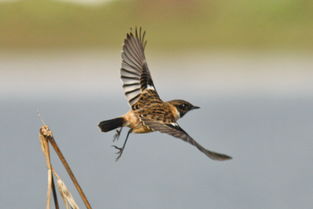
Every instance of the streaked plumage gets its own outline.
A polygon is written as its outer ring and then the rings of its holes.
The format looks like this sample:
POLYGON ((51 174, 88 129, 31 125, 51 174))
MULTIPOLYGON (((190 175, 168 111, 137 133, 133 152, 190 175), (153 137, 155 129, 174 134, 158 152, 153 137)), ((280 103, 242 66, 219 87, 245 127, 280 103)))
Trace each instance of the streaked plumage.
POLYGON ((169 134, 193 145, 210 158, 216 160, 227 160, 232 158, 224 154, 217 153, 206 149, 198 143, 191 137, 177 124, 177 120, 182 117, 191 110, 199 108, 184 100, 175 100, 164 102, 161 100, 155 88, 146 60, 144 52, 146 44, 145 37, 145 32, 136 28, 134 32, 128 33, 123 46, 122 57, 121 78, 123 82, 123 88, 128 101, 132 109, 127 113, 118 118, 100 122, 99 126, 102 131, 106 132, 120 127, 115 136, 114 139, 118 139, 122 129, 122 127, 126 126, 130 128, 124 143, 122 147, 113 146, 118 150, 118 155, 117 160, 121 157, 130 133, 146 133, 156 131, 169 134))

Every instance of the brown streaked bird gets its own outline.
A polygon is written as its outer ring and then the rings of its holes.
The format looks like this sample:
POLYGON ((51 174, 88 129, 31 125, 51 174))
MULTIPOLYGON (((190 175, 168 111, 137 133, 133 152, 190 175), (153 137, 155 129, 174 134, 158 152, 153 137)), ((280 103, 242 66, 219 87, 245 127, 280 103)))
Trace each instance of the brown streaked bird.
POLYGON ((200 108, 184 100, 173 100, 166 102, 162 101, 159 96, 154 85, 146 60, 144 52, 146 44, 145 36, 145 32, 140 29, 135 28, 134 33, 132 30, 127 35, 123 45, 122 56, 121 76, 124 91, 131 108, 128 112, 120 117, 113 119, 100 122, 98 126, 100 127, 101 131, 106 132, 117 129, 113 141, 118 139, 122 130, 125 126, 130 128, 127 134, 126 138, 122 147, 113 146, 118 150, 116 161, 120 158, 123 152, 130 133, 145 133, 157 131, 171 135, 191 144, 211 159, 216 160, 227 160, 232 158, 224 154, 217 153, 206 149, 197 142, 190 136, 178 125, 177 120, 183 117, 188 112, 191 110, 200 108))

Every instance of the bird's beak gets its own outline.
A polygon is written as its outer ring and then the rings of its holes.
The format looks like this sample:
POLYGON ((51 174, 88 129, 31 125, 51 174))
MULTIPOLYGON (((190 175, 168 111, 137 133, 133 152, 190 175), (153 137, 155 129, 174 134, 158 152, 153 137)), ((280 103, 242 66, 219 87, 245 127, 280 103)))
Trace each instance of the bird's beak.
POLYGON ((199 109, 201 107, 195 106, 193 106, 192 109, 199 109))

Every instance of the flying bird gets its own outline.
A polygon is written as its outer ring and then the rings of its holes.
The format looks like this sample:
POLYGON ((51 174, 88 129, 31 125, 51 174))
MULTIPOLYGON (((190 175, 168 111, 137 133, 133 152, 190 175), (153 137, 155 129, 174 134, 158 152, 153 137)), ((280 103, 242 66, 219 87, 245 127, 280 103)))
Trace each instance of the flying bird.
POLYGON ((159 96, 152 79, 147 63, 144 52, 146 44, 145 33, 141 28, 136 28, 128 33, 123 43, 121 58, 122 56, 122 63, 120 73, 124 91, 131 108, 127 113, 119 117, 109 120, 102 121, 98 125, 102 132, 106 132, 117 129, 113 141, 117 140, 121 133, 123 127, 130 127, 122 147, 112 146, 117 149, 117 160, 121 157, 129 137, 130 133, 145 133, 157 131, 171 135, 191 144, 211 159, 216 160, 228 160, 232 158, 227 155, 208 150, 197 142, 185 131, 178 125, 177 120, 183 117, 189 111, 200 108, 186 101, 178 99, 164 102, 159 96))

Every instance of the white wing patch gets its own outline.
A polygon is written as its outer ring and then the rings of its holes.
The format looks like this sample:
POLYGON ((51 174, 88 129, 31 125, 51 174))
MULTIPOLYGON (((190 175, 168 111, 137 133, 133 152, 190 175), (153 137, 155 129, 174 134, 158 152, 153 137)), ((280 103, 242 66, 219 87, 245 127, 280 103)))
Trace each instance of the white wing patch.
POLYGON ((155 87, 151 85, 148 84, 147 87, 148 90, 154 90, 155 92, 155 87))
POLYGON ((171 125, 175 127, 179 127, 180 126, 176 123, 170 123, 171 125))

